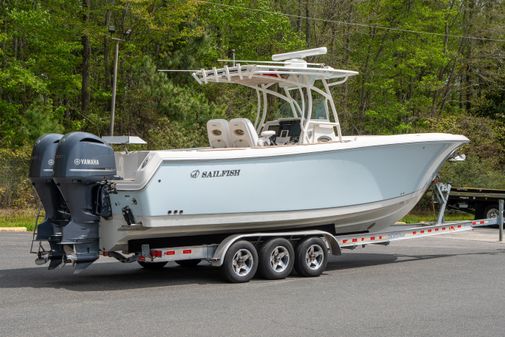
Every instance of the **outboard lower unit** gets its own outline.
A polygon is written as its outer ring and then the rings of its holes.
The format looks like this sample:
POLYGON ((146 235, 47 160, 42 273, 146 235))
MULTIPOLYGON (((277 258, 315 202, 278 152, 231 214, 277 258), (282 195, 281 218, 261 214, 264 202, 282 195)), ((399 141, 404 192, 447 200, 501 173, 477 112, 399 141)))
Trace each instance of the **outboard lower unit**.
MULTIPOLYGON (((45 211, 45 221, 37 226, 37 234, 34 240, 39 241, 49 241, 50 249, 48 256, 50 262, 49 269, 53 269, 61 263, 64 259, 64 253, 60 243, 62 236, 63 227, 70 221, 70 215, 68 209, 62 196, 56 185, 53 181, 53 168, 55 160, 55 155, 59 142, 64 135, 58 134, 47 134, 37 139, 32 151, 32 155, 30 165, 29 177, 40 199, 45 211)), ((41 252, 39 249, 39 258, 41 258, 41 252)))
POLYGON ((116 178, 116 169, 113 149, 98 137, 90 133, 74 132, 66 135, 61 139, 56 152, 53 179, 61 192, 71 214, 71 220, 63 229, 63 236, 61 242, 64 248, 67 258, 73 262, 77 272, 85 268, 99 257, 99 226, 100 216, 110 216, 110 200, 108 196, 108 181, 116 178))

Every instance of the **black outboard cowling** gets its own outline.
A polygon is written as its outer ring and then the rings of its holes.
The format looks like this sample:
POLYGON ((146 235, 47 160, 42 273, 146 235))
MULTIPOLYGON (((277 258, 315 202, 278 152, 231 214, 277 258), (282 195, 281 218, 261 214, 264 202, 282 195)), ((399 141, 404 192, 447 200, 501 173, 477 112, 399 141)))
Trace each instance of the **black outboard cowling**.
POLYGON ((38 225, 35 240, 40 241, 48 241, 51 249, 48 257, 50 261, 49 269, 53 269, 63 261, 64 255, 62 247, 59 243, 61 242, 63 228, 70 220, 70 214, 63 198, 61 194, 53 180, 53 168, 55 161, 55 156, 58 145, 63 135, 59 134, 47 134, 38 138, 33 148, 31 160, 30 164, 29 177, 40 199, 45 211, 45 221, 38 225))
POLYGON ((92 134, 83 132, 74 132, 66 135, 61 139, 56 152, 54 170, 54 180, 62 194, 71 214, 71 221, 63 228, 63 237, 61 243, 64 247, 68 259, 75 263, 76 271, 82 270, 98 258, 99 254, 99 225, 100 217, 103 213, 98 204, 107 190, 103 188, 108 180, 114 179, 116 175, 116 169, 113 149, 98 137, 92 134))

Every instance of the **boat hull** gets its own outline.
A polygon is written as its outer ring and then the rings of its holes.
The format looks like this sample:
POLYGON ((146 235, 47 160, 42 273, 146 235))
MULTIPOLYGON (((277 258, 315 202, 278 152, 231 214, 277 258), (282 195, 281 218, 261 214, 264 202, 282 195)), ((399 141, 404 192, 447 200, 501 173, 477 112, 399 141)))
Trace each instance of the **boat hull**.
MULTIPOLYGON (((113 215, 112 220, 104 221, 101 227, 101 243, 103 248, 109 250, 125 249, 128 241, 134 239, 284 229, 292 229, 310 226, 334 225, 336 233, 382 230, 401 218, 412 209, 429 186, 440 166, 455 149, 467 141, 466 137, 441 134, 437 137, 433 135, 405 139, 398 136, 368 137, 357 138, 344 144, 304 145, 288 147, 286 151, 279 151, 279 147, 243 150, 178 152, 174 151, 152 151, 145 156, 149 162, 142 161, 133 179, 117 184, 118 193, 111 196, 113 215), (137 225, 127 226, 121 211, 126 207, 130 209, 137 225)), ((128 160, 118 155, 118 161, 125 160, 123 166, 128 166, 128 160)))

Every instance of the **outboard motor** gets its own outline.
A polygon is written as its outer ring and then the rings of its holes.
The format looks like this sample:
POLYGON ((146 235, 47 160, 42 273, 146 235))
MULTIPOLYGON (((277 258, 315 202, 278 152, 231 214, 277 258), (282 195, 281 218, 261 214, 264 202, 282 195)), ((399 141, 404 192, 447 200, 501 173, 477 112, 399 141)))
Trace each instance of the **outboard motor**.
POLYGON ((38 138, 33 148, 31 160, 30 164, 29 177, 40 199, 45 211, 45 221, 37 226, 37 230, 36 241, 48 241, 51 249, 48 256, 50 262, 49 269, 53 269, 63 261, 64 257, 64 253, 61 245, 59 244, 61 240, 63 227, 70 221, 70 216, 68 209, 62 196, 56 185, 53 181, 53 168, 55 160, 55 155, 59 142, 63 135, 59 134, 47 134, 38 138))
POLYGON ((113 149, 98 137, 92 134, 83 132, 74 132, 66 135, 61 139, 56 152, 54 171, 54 180, 62 194, 71 214, 71 220, 63 229, 63 237, 61 243, 64 247, 67 258, 73 262, 76 273, 85 268, 99 257, 99 226, 100 216, 106 217, 111 215, 107 181, 115 178, 116 174, 115 160, 113 149))

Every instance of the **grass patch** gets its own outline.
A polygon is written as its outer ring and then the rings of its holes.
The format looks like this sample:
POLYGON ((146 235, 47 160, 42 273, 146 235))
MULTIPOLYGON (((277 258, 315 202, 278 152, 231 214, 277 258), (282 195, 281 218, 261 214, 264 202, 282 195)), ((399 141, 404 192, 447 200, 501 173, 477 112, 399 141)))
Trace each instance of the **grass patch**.
MULTIPOLYGON (((409 214, 399 221, 409 224, 412 224, 424 222, 435 222, 437 219, 437 215, 430 213, 425 214, 409 214)), ((450 213, 445 215, 445 221, 469 220, 473 220, 475 215, 467 213, 450 213)))
MULTIPOLYGON (((35 223, 35 218, 37 211, 33 209, 0 209, 0 227, 26 227, 28 231, 32 231, 34 227, 35 223)), ((43 220, 44 216, 43 212, 41 212, 41 216, 39 222, 43 220)))

